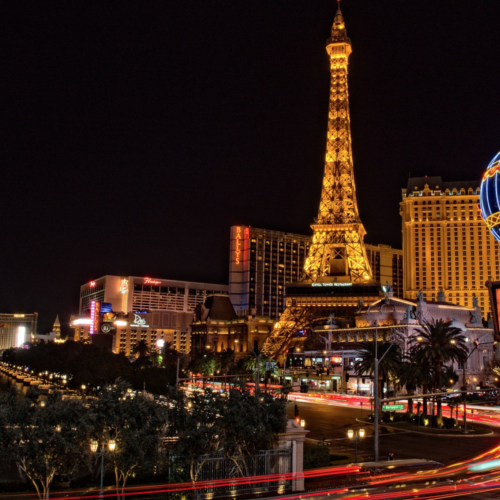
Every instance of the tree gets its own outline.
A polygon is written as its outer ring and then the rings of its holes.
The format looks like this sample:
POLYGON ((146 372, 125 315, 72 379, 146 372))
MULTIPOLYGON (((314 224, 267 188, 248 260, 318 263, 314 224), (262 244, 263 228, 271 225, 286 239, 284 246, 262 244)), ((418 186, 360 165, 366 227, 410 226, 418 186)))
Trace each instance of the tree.
POLYGON ((279 433, 286 429, 286 400, 277 399, 269 395, 254 396, 247 392, 233 389, 226 396, 209 390, 203 394, 195 393, 190 400, 191 406, 189 411, 185 411, 186 401, 174 405, 176 428, 179 438, 176 448, 177 455, 186 457, 188 461, 191 481, 197 481, 205 459, 218 452, 231 460, 242 477, 246 474, 244 457, 251 457, 258 450, 271 448, 279 433))
POLYGON ((150 355, 151 351, 151 350, 147 341, 143 339, 143 340, 138 341, 134 344, 133 349, 133 353, 137 355, 138 355, 139 358, 146 358, 150 355))
POLYGON ((119 497, 123 497, 125 487, 129 478, 139 471, 151 471, 158 462, 162 439, 167 432, 167 409, 146 396, 138 395, 134 397, 130 394, 128 385, 123 382, 119 382, 113 386, 108 386, 97 400, 92 403, 91 410, 94 416, 94 432, 101 442, 106 442, 110 439, 114 439, 116 443, 116 450, 108 455, 108 461, 114 469, 117 492, 119 497))
MULTIPOLYGON (((379 397, 382 397, 383 391, 383 384, 390 380, 391 376, 396 376, 399 372, 401 365, 401 351, 399 345, 388 342, 382 342, 378 347, 377 352, 379 361, 378 368, 378 391, 379 397)), ((359 357, 362 359, 355 362, 354 368, 358 376, 366 374, 373 376, 375 368, 375 342, 362 342, 359 352, 359 357)))
POLYGON ((48 499, 51 484, 56 474, 71 477, 80 462, 88 452, 88 446, 90 427, 87 410, 81 402, 73 400, 63 402, 59 397, 50 397, 43 408, 35 398, 19 398, 15 390, 9 392, 0 398, 0 452, 2 457, 15 463, 22 477, 28 478, 34 486, 40 499, 48 499))
MULTIPOLYGON (((441 391, 442 387, 442 371, 444 363, 458 361, 466 361, 468 351, 465 337, 460 329, 453 327, 451 321, 440 320, 430 322, 424 321, 422 326, 416 330, 411 342, 415 346, 420 346, 417 352, 417 358, 421 363, 425 360, 429 361, 434 367, 436 379, 435 387, 441 391)), ((437 406, 438 414, 438 422, 442 424, 442 414, 441 401, 439 397, 437 406)))
POLYGON ((161 359, 161 365, 167 367, 167 368, 171 367, 176 366, 178 358, 180 354, 174 347, 174 343, 170 341, 166 341, 160 349, 160 354, 159 359, 161 359))
MULTIPOLYGON (((399 372, 399 383, 401 387, 405 387, 408 395, 414 395, 415 391, 420 385, 419 374, 420 376, 420 369, 415 357, 415 349, 411 349, 404 357, 399 372)), ((413 398, 408 398, 408 412, 413 414, 413 398)))

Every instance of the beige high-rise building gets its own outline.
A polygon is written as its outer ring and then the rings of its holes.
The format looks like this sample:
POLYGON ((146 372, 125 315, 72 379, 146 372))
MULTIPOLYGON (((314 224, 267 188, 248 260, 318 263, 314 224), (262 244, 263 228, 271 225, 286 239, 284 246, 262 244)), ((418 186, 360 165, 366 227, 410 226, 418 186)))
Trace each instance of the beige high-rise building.
POLYGON ((500 280, 498 244, 489 231, 481 216, 478 206, 479 202, 479 181, 465 182, 443 182, 441 177, 428 177, 410 178, 406 189, 402 189, 402 201, 399 206, 402 219, 404 282, 404 297, 410 299, 415 299, 420 289, 426 300, 436 300, 439 291, 443 290, 447 302, 472 307, 475 296, 485 318, 490 312, 488 293, 485 283, 488 279, 500 280))

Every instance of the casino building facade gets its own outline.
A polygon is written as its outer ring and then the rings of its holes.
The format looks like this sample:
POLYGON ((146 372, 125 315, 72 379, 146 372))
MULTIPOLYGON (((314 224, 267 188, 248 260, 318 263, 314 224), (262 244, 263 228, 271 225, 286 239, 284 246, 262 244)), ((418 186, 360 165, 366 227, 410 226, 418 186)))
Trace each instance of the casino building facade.
MULTIPOLYGON (((285 309, 286 286, 299 281, 312 240, 312 236, 255 228, 248 226, 232 226, 231 230, 229 272, 229 295, 236 312, 245 316, 255 314, 277 319, 285 309)), ((365 244, 366 254, 372 269, 375 281, 392 285, 395 296, 403 296, 403 263, 402 250, 395 249, 387 245, 375 245, 365 244)), ((360 297, 356 296, 355 304, 360 297)))
POLYGON ((31 338, 35 336, 37 331, 38 313, 26 314, 0 314, 0 351, 2 351, 14 347, 19 347, 26 343, 31 341, 31 338))
POLYGON ((107 275, 80 286, 80 297, 79 315, 71 318, 71 325, 75 331, 74 336, 75 340, 92 338, 93 341, 106 341, 104 345, 111 348, 115 353, 121 352, 130 355, 136 342, 145 339, 150 347, 155 348, 160 342, 172 342, 174 348, 182 352, 190 352, 190 327, 196 306, 203 303, 210 294, 228 294, 228 285, 221 285, 144 277, 107 275))
POLYGON ((407 188, 402 190, 402 200, 400 204, 400 214, 402 219, 404 280, 404 298, 415 300, 420 289, 426 300, 436 300, 440 289, 444 292, 446 301, 468 307, 472 307, 474 298, 478 300, 483 316, 488 317, 491 312, 486 285, 487 280, 500 280, 499 245, 488 229, 479 209, 480 186, 478 181, 464 182, 444 182, 440 176, 409 178, 407 188))

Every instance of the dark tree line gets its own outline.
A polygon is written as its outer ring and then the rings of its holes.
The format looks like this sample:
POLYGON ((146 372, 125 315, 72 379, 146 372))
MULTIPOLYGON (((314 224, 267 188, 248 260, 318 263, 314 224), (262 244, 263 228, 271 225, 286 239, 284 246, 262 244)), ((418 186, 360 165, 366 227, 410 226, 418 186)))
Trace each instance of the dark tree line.
MULTIPOLYGON (((52 395, 42 403, 36 390, 30 390, 26 397, 20 397, 15 388, 0 396, 0 459, 15 463, 22 479, 32 483, 41 499, 48 499, 51 485, 56 475, 70 477, 84 465, 95 477, 99 472, 99 461, 91 449, 92 442, 98 443, 98 450, 113 442, 116 449, 107 453, 105 464, 114 473, 118 496, 122 496, 129 478, 136 475, 161 474, 165 480, 165 470, 171 470, 170 457, 176 457, 174 479, 197 481, 200 459, 218 453, 240 465, 239 456, 250 456, 259 450, 272 448, 278 435, 286 429, 286 401, 268 395, 254 396, 246 392, 234 389, 223 395, 206 391, 188 398, 184 393, 171 388, 163 400, 157 401, 147 394, 134 393, 126 383, 118 382, 101 388, 97 397, 86 404, 80 400, 62 400, 59 394, 52 395)), ((239 472, 244 477, 245 469, 239 472)))

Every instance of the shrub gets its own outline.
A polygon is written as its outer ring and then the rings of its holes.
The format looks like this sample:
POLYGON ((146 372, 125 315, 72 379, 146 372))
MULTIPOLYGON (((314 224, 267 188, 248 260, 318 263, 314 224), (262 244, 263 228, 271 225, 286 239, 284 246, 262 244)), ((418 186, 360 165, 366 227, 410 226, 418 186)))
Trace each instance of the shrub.
POLYGON ((313 469, 323 467, 327 467, 330 463, 330 459, 329 448, 326 446, 317 445, 309 443, 304 443, 304 469, 313 469))

